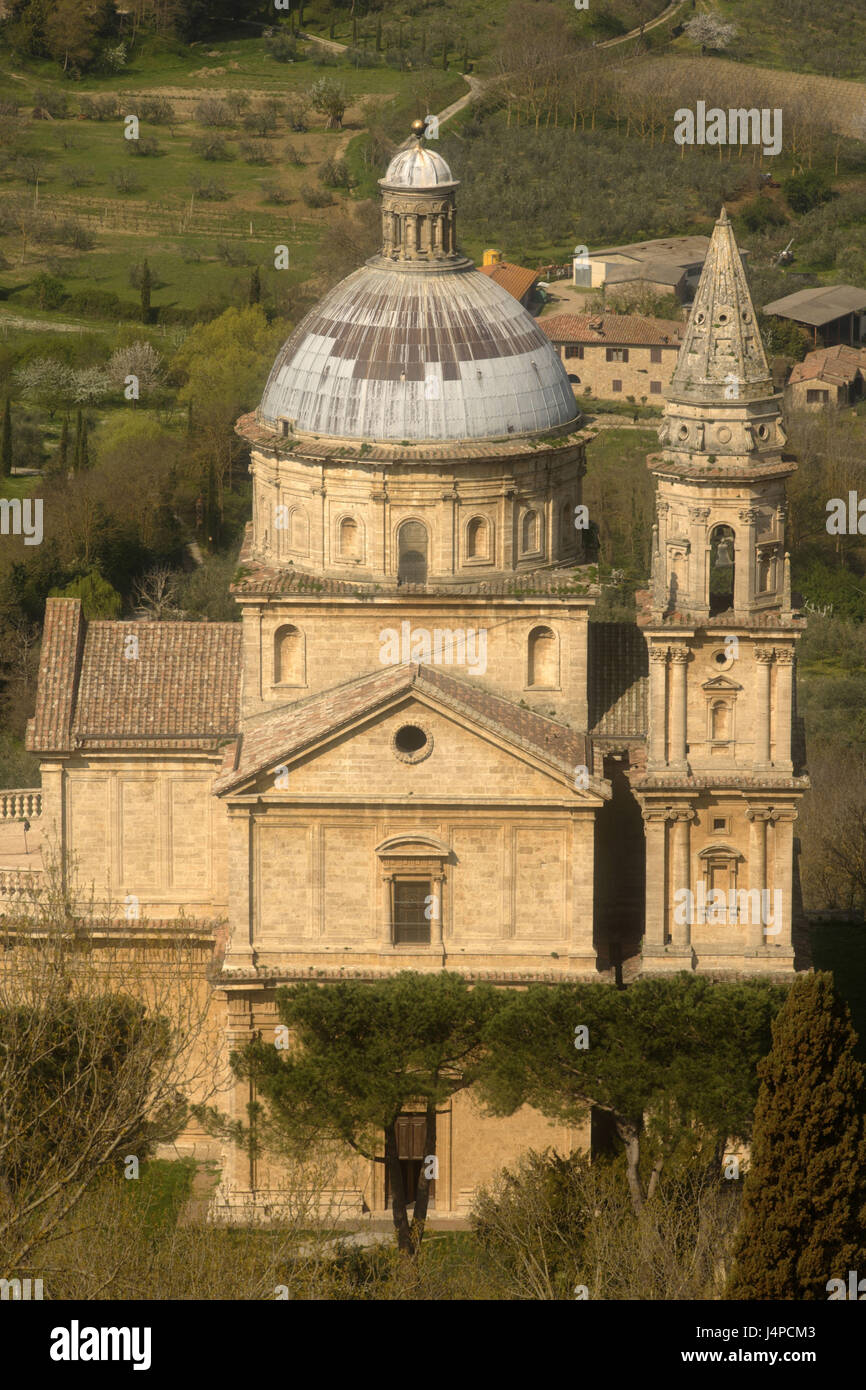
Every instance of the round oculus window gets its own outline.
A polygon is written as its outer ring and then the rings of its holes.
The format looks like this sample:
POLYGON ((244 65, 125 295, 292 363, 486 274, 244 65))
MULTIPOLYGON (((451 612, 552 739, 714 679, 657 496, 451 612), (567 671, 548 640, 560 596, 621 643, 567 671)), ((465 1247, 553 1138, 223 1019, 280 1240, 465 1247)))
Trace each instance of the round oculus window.
POLYGON ((430 755, 433 745, 432 735, 423 726, 416 724, 407 724, 400 727, 393 736, 392 744, 396 757, 401 761, 412 764, 418 763, 430 755))

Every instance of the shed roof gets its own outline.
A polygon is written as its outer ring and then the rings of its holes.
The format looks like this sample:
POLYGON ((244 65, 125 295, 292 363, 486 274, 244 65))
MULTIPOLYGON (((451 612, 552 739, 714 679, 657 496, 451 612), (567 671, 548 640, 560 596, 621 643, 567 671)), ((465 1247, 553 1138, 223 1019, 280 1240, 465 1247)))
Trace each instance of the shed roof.
POLYGON ((866 289, 848 285, 834 285, 804 289, 764 305, 764 313, 785 317, 817 328, 851 313, 866 310, 866 289))

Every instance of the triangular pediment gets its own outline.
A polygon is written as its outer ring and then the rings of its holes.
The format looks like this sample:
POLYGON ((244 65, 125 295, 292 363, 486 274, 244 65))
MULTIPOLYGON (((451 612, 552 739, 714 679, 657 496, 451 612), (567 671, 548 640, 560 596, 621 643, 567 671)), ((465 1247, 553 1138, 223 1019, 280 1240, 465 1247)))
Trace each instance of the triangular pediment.
POLYGON ((739 684, 728 677, 723 675, 718 675, 703 683, 702 689, 709 692, 719 691, 724 692, 733 692, 740 691, 744 688, 739 684))
POLYGON ((242 735, 227 757, 214 788, 217 794, 249 795, 288 794, 317 795, 319 785, 325 794, 331 765, 350 793, 423 795, 452 793, 471 798, 485 795, 488 790, 502 796, 519 794, 568 796, 597 803, 611 794, 605 780, 590 775, 587 737, 461 680, 429 668, 412 665, 387 669, 276 712, 242 735), (322 765, 317 772, 311 770, 314 762, 322 765), (518 776, 514 764, 524 765, 518 776))

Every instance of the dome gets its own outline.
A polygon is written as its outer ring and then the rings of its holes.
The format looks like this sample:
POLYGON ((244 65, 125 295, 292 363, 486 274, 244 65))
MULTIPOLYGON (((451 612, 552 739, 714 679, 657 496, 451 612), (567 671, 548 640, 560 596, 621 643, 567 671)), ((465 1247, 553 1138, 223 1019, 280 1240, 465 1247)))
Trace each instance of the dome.
POLYGON ((373 260, 340 283, 303 319, 280 350, 267 383, 258 413, 259 421, 275 429, 287 418, 295 429, 317 435, 385 441, 476 440, 548 430, 579 418, 579 410, 563 364, 548 338, 520 303, 466 260, 447 271, 416 273, 373 260))
POLYGON ((389 165, 382 183, 391 186, 419 188, 432 188, 454 182, 449 166, 442 157, 419 144, 414 145, 398 152, 389 165))

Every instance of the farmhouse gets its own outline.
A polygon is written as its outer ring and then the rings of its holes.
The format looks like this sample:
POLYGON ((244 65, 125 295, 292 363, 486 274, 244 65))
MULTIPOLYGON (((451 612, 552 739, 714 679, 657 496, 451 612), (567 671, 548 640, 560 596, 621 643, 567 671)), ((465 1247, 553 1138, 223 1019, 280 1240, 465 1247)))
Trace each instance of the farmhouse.
POLYGON ((685 332, 685 325, 679 322, 632 315, 600 314, 558 314, 540 318, 539 325, 558 352, 577 396, 590 395, 602 398, 628 398, 661 404, 662 397, 671 380, 685 332))
POLYGON ((812 329, 814 347, 839 344, 858 345, 862 342, 866 320, 866 289, 849 285, 834 285, 803 289, 765 305, 763 313, 791 320, 812 329))
POLYGON ((838 407, 852 404, 862 397, 866 378, 866 350, 838 344, 829 348, 819 349, 808 354, 802 362, 794 365, 787 384, 787 402, 790 409, 819 409, 826 406, 838 407))

